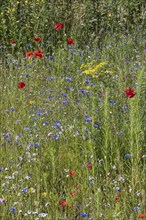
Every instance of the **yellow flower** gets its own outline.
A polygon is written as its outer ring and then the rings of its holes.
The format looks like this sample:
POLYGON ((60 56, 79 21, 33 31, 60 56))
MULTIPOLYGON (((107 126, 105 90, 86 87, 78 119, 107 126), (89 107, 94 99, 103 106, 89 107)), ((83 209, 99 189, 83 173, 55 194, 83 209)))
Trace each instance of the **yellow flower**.
POLYGON ((28 190, 32 193, 34 193, 36 190, 32 187, 28 190))
POLYGON ((89 86, 85 86, 85 89, 88 90, 92 87, 89 86))
POLYGON ((36 102, 34 100, 30 100, 29 102, 30 104, 34 104, 36 102))
POLYGON ((44 197, 48 196, 47 195, 47 192, 43 192, 42 195, 44 197))
POLYGON ((88 75, 92 75, 98 71, 98 73, 99 75, 102 69, 102 68, 108 63, 104 61, 104 62, 99 63, 98 65, 94 65, 94 66, 88 69, 83 71, 82 73, 88 75))

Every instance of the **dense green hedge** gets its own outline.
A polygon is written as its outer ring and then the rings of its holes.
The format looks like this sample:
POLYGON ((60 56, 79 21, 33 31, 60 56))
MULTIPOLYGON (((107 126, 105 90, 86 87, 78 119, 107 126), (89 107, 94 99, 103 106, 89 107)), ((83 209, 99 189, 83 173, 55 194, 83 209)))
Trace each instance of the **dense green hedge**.
POLYGON ((139 25, 143 26, 145 21, 146 15, 146 7, 145 0, 98 0, 37 0, 0 0, 0 18, 1 22, 0 27, 0 33, 1 43, 9 42, 13 38, 19 41, 19 46, 24 46, 33 37, 37 35, 41 36, 44 41, 51 41, 51 45, 56 47, 62 38, 66 38, 72 36, 77 40, 79 44, 83 42, 88 43, 92 43, 98 42, 99 44, 101 38, 103 39, 110 31, 115 32, 123 31, 123 25, 128 31, 135 28, 139 25), (56 22, 64 23, 65 27, 61 32, 61 34, 55 31, 53 27, 56 22))

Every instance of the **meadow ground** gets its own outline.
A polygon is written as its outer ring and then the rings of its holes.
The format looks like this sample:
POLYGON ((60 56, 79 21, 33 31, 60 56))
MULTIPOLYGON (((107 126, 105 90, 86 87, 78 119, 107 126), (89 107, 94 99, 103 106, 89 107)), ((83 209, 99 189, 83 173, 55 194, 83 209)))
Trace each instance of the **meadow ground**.
POLYGON ((62 40, 50 54, 49 45, 53 42, 50 38, 46 42, 39 34, 28 41, 24 50, 20 47, 18 39, 13 38, 5 44, 1 44, 0 81, 0 158, 1 193, 0 198, 0 215, 2 220, 36 220, 40 219, 53 220, 78 220, 82 219, 95 220, 101 219, 106 220, 136 220, 141 218, 146 219, 146 49, 145 30, 138 25, 131 32, 123 27, 123 31, 118 34, 113 32, 109 33, 102 41, 102 46, 94 45, 80 44, 76 38, 71 36, 66 39, 63 30, 65 26, 61 23, 56 23, 52 28, 59 36, 63 35, 62 40))

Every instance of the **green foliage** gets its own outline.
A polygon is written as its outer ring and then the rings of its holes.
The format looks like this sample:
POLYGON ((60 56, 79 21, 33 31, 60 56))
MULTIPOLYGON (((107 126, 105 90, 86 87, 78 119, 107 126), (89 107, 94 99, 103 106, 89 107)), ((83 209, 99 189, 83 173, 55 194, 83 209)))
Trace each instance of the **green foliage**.
POLYGON ((45 42, 52 38, 50 49, 51 51, 53 47, 60 47, 59 41, 63 42, 64 38, 67 38, 73 35, 77 40, 79 45, 82 46, 83 41, 86 44, 90 43, 95 44, 101 45, 101 39, 103 40, 110 31, 117 32, 123 32, 123 24, 129 32, 138 25, 144 26, 145 16, 145 0, 137 1, 103 1, 93 1, 89 0, 85 1, 68 1, 60 0, 55 1, 41 0, 43 1, 35 0, 24 0, 20 1, 14 0, 7 0, 1 2, 0 12, 1 28, 0 37, 3 43, 9 44, 10 39, 16 39, 19 43, 19 47, 21 46, 24 48, 27 43, 35 36, 41 36, 45 42), (60 37, 53 29, 53 27, 56 22, 60 22, 65 24, 64 33, 64 37, 62 40, 62 34, 60 37))
POLYGON ((80 1, 16 0, 6 0, 0 2, 0 16, 1 22, 0 35, 1 39, 0 86, 0 154, 1 162, 0 166, 1 184, 0 206, 1 206, 0 216, 1 220, 18 219, 40 219, 44 218, 48 220, 83 219, 81 215, 88 213, 88 218, 95 219, 114 220, 137 219, 139 214, 145 214, 146 204, 145 174, 146 166, 146 103, 146 62, 144 18, 145 19, 144 1, 103 1, 80 1), (25 53, 29 51, 33 52, 41 48, 43 56, 37 59, 34 55, 27 57, 25 53), (131 98, 126 95, 125 90, 133 87, 135 95, 131 98), (53 29, 56 22, 64 23, 64 28, 58 31, 53 29), (75 45, 67 45, 66 40, 72 35, 75 45), (19 82, 26 82, 25 87, 21 89, 17 88, 19 82), (36 42, 32 39, 39 36, 43 38, 41 42, 36 42), (59 205, 61 201, 67 201, 64 206, 59 205), (17 44, 10 44, 11 39, 15 40, 17 44))

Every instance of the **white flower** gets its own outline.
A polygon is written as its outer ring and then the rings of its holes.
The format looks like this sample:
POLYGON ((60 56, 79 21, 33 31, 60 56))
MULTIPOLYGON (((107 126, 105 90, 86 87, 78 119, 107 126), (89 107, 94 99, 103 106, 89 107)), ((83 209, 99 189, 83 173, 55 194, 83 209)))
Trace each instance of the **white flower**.
POLYGON ((48 214, 45 213, 41 213, 37 216, 40 217, 45 218, 48 214))

